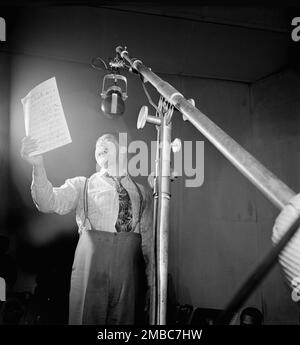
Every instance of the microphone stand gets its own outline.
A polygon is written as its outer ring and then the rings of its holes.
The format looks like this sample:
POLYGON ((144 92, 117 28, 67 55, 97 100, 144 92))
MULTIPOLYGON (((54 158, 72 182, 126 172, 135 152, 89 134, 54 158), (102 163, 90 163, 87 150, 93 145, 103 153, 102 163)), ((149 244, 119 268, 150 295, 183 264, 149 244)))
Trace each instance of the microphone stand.
POLYGON ((160 129, 161 139, 159 143, 160 148, 158 184, 158 210, 157 245, 158 265, 157 270, 158 288, 157 292, 158 296, 157 301, 157 310, 156 319, 157 324, 162 325, 166 325, 167 299, 168 260, 168 247, 169 221, 170 199, 171 198, 170 189, 171 163, 171 140, 172 124, 171 119, 173 111, 173 107, 170 103, 163 101, 161 116, 161 122, 160 129))
MULTIPOLYGON (((166 103, 180 111, 183 116, 183 120, 187 120, 203 134, 228 160, 280 210, 286 205, 296 193, 292 190, 241 146, 228 135, 172 86, 154 73, 139 60, 130 58, 126 49, 119 46, 116 51, 124 61, 128 62, 132 71, 143 77, 143 81, 152 84, 164 99, 166 103)), ((170 194, 170 177, 165 177, 165 173, 170 174, 170 151, 166 145, 171 143, 171 121, 166 113, 160 116, 160 129, 162 145, 160 149, 160 162, 158 182, 158 209, 156 213, 157 220, 159 265, 157 266, 158 274, 158 314, 155 324, 166 325, 166 307, 167 285, 169 208, 170 194)), ((222 319, 228 321, 230 317, 246 299, 276 263, 278 254, 296 232, 295 227, 289 227, 289 234, 280 240, 274 248, 246 281, 247 285, 242 286, 237 295, 229 304, 223 315, 222 319)), ((147 116, 146 122, 158 124, 151 116, 147 116)), ((154 303, 153 298, 149 303, 154 303)))
MULTIPOLYGON (((161 133, 160 135, 161 130, 160 125, 156 125, 157 133, 157 140, 155 164, 155 168, 153 186, 153 224, 152 235, 154 246, 152 254, 153 259, 152 262, 152 270, 153 274, 152 279, 153 287, 150 292, 150 324, 153 325, 157 324, 158 314, 157 315, 158 309, 158 305, 157 301, 158 297, 158 280, 157 276, 158 272, 157 269, 158 257, 157 253, 158 253, 157 249, 159 244, 157 239, 158 227, 158 206, 159 186, 158 175, 159 177, 160 158, 159 160, 160 154, 160 141, 161 133)), ((161 99, 158 107, 161 109, 161 99)), ((159 122, 160 124, 161 118, 159 122)))
POLYGON ((153 288, 150 292, 150 325, 166 325, 167 301, 168 258, 168 243, 169 221, 170 198, 171 158, 170 159, 172 145, 171 140, 173 106, 161 96, 157 110, 159 117, 155 117, 148 116, 148 121, 156 125, 157 131, 157 141, 155 167, 154 188, 153 194, 154 198, 153 229, 154 251, 152 252, 153 258, 153 274, 152 278, 153 288))

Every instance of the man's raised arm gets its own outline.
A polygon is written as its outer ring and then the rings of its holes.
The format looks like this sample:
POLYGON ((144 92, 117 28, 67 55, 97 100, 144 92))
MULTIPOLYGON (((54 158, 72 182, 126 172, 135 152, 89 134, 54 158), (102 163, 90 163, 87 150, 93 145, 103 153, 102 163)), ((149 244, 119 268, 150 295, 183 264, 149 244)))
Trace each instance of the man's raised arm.
POLYGON ((21 154, 22 158, 28 162, 33 166, 31 190, 32 197, 35 204, 40 211, 46 213, 50 213, 54 212, 60 214, 65 214, 76 208, 80 192, 84 183, 85 177, 76 177, 72 179, 67 179, 63 185, 59 187, 53 187, 47 176, 43 161, 43 157, 41 155, 29 156, 30 153, 37 149, 37 145, 36 141, 29 137, 25 137, 22 142, 21 154))

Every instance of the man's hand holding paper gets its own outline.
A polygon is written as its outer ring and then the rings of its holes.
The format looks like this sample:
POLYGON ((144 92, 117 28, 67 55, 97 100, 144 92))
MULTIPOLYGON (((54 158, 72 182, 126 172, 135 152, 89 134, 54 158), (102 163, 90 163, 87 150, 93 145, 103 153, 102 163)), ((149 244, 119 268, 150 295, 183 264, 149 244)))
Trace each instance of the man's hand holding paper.
POLYGON ((36 139, 32 139, 31 137, 27 136, 25 137, 24 137, 22 141, 21 154, 22 158, 34 166, 39 166, 43 165, 43 159, 42 155, 32 155, 32 153, 37 152, 39 148, 39 145, 36 139))

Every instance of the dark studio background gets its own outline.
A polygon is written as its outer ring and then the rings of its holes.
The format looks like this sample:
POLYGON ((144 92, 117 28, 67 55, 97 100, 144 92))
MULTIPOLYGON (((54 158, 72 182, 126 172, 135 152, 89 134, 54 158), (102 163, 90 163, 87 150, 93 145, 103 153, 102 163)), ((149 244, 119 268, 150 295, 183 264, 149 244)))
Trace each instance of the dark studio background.
MULTIPOLYGON (((56 186, 61 185, 66 178, 80 175, 89 176, 95 171, 94 144, 100 134, 110 131, 128 132, 128 140, 144 139, 148 144, 157 137, 155 128, 149 124, 141 131, 136 131, 136 122, 139 109, 147 100, 137 77, 128 74, 128 96, 125 115, 119 119, 106 119, 100 111, 100 91, 104 72, 91 69, 90 62, 93 57, 111 58, 117 45, 127 45, 130 55, 140 59, 156 73, 169 82, 188 98, 194 98, 198 108, 223 129, 296 192, 300 191, 300 116, 299 42, 292 42, 290 19, 300 15, 300 8, 290 7, 181 5, 135 4, 90 2, 88 6, 51 6, 3 7, 0 16, 6 18, 7 42, 0 42, 0 235, 10 237, 10 246, 7 253, 16 264, 16 279, 12 279, 10 290, 14 294, 28 291, 35 295, 37 307, 47 311, 41 323, 65 323, 67 316, 67 301, 70 270, 77 239, 77 230, 74 213, 64 216, 39 214, 30 197, 31 167, 21 159, 19 152, 22 138, 25 134, 21 100, 35 85, 55 75, 73 143, 44 155, 49 180, 56 186)), ((172 183, 171 218, 169 253, 170 288, 177 303, 203 308, 222 309, 251 270, 271 246, 271 231, 278 210, 254 187, 189 123, 183 122, 179 113, 174 113, 173 138, 178 137, 182 140, 204 140, 205 164, 204 184, 198 188, 185 188, 185 175, 172 183)), ((245 306, 254 306, 262 311, 266 324, 297 324, 299 312, 284 282, 279 266, 276 266, 247 302, 245 306)), ((155 92, 150 92, 156 100, 155 92)))

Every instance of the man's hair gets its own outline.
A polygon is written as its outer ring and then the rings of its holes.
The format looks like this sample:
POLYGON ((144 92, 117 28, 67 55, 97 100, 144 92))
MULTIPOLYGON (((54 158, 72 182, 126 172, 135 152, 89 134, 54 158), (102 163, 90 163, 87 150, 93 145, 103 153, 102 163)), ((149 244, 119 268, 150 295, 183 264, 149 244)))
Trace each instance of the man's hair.
POLYGON ((252 317, 253 319, 254 324, 262 324, 263 320, 263 316, 261 312, 256 308, 252 307, 248 307, 244 309, 243 310, 240 315, 240 321, 242 321, 246 314, 252 317))
POLYGON ((109 141, 110 142, 117 143, 118 145, 118 137, 116 133, 108 133, 104 134, 98 138, 96 144, 96 148, 99 144, 100 145, 105 142, 109 141))

